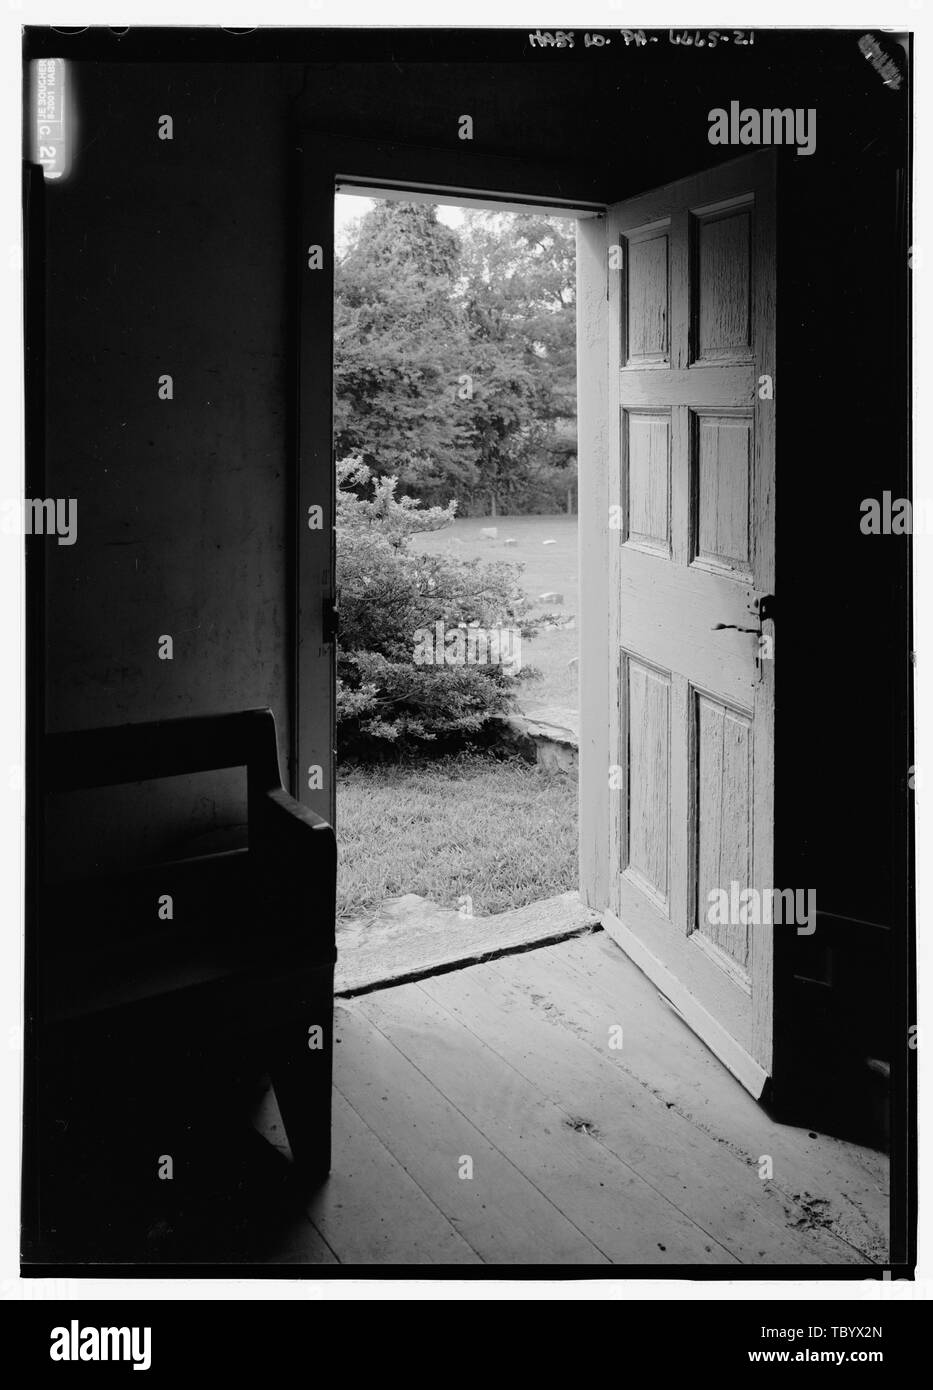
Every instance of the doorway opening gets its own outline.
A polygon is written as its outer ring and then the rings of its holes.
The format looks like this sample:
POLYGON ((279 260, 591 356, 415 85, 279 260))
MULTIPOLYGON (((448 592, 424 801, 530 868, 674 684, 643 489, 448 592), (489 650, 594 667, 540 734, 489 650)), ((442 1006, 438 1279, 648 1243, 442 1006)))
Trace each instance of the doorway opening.
POLYGON ((337 473, 335 586, 340 617, 336 670, 338 924, 344 955, 426 938, 455 952, 525 915, 583 920, 577 888, 578 611, 575 219, 543 210, 509 211, 371 190, 338 192, 334 206, 334 452, 337 473))

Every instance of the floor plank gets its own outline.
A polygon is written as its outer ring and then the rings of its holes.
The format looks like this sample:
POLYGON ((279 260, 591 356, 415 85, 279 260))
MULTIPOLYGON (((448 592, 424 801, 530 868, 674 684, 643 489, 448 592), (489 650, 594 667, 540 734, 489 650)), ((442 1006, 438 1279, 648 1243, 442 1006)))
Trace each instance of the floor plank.
MULTIPOLYGON (((736 1258, 640 1175, 586 1132, 573 1129, 572 1116, 427 995, 419 983, 365 996, 357 1006, 447 1098, 503 1154, 614 1263, 736 1263, 736 1258)), ((475 1173, 482 1172, 481 1160, 475 1155, 475 1173)))
MULTIPOLYGON (((479 1258, 398 1163, 336 1088, 332 1100, 332 1171, 327 1181, 307 1203, 306 1219, 274 1253, 268 1263, 341 1263, 346 1264, 421 1263, 480 1264, 479 1258)), ((291 1154, 273 1089, 268 1089, 254 1115, 254 1125, 267 1142, 290 1160, 291 1154)))
POLYGON ((334 1155, 332 1175, 308 1206, 309 1219, 342 1264, 479 1264, 480 1258, 412 1178, 403 1169, 340 1092, 333 1093, 334 1155))
MULTIPOLYGON (((607 1262, 597 1245, 580 1232, 497 1147, 482 1134, 363 1012, 373 995, 337 1008, 337 1052, 335 1085, 363 1119, 375 1130, 395 1161, 430 1198, 484 1262, 528 1264, 551 1263, 598 1264, 607 1262), (474 1178, 465 1180, 458 1175, 464 1155, 473 1158, 474 1178)), ((404 1220, 404 1213, 392 1211, 391 1196, 386 1194, 387 1210, 394 1224, 404 1220)), ((395 988, 382 997, 402 992, 395 988)))
POLYGON ((519 987, 496 963, 477 968, 458 983, 445 976, 423 982, 421 987, 534 1084, 573 1104, 573 1116, 612 1153, 637 1171, 646 1181, 737 1259, 746 1263, 862 1263, 862 1256, 829 1231, 800 1232, 788 1223, 788 1207, 776 1186, 759 1179, 757 1162, 753 1165, 680 1116, 662 1100, 645 1091, 620 1063, 624 1052, 609 1048, 609 1028, 598 1022, 587 1037, 580 1029, 581 1012, 568 990, 550 988, 554 965, 530 960, 519 987))
POLYGON ((547 968, 547 987, 559 993, 570 979, 579 982, 568 1005, 581 1027, 589 1028, 602 1042, 610 1022, 624 1026, 624 1044, 620 1062, 645 1089, 743 1161, 757 1164, 760 1155, 770 1154, 774 1164, 773 1184, 788 1204, 788 1224, 806 1233, 821 1229, 832 1232, 868 1261, 883 1264, 888 1256, 889 1166, 886 1154, 844 1140, 776 1122, 761 1105, 757 1104, 658 995, 653 985, 603 933, 570 942, 535 955, 527 976, 511 970, 509 961, 502 961, 503 970, 520 986, 530 986, 531 972, 540 965, 547 968))
MULTIPOLYGON (((333 1174, 279 1248, 284 1262, 398 1265, 761 1265, 871 1264, 886 1259, 887 1159, 880 1153, 777 1123, 738 1085, 611 940, 597 933, 338 1001, 336 1013, 333 1174), (622 1049, 609 1048, 610 1027, 622 1026, 622 1049), (768 1154, 774 1177, 761 1181, 758 1162, 768 1154), (472 1162, 472 1177, 461 1176, 467 1156, 472 1162)), ((288 1149, 273 1101, 267 1104, 263 1131, 283 1152, 288 1149)))

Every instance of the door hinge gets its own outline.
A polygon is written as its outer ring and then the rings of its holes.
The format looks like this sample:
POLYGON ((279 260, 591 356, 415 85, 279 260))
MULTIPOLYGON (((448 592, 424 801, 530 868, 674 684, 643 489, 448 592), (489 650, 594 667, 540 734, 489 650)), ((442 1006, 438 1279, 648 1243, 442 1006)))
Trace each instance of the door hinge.
POLYGON ((336 644, 339 636, 339 610, 332 600, 325 598, 322 607, 322 644, 336 644))

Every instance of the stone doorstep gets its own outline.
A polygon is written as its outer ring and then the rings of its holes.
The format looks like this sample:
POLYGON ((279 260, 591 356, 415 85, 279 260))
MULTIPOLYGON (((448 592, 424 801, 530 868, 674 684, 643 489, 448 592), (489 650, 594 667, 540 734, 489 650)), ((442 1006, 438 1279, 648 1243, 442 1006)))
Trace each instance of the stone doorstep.
POLYGON ((579 716, 570 711, 538 710, 509 716, 505 722, 519 735, 555 742, 576 749, 579 741, 579 716))
POLYGON ((548 770, 571 770, 576 764, 579 739, 579 713, 568 708, 556 707, 539 707, 508 716, 503 720, 504 740, 513 744, 520 752, 548 770))
POLYGON ((368 916, 337 923, 338 958, 335 975, 335 994, 344 997, 467 966, 483 960, 559 941, 597 929, 600 918, 583 904, 575 890, 488 918, 464 915, 412 893, 388 900, 368 916))

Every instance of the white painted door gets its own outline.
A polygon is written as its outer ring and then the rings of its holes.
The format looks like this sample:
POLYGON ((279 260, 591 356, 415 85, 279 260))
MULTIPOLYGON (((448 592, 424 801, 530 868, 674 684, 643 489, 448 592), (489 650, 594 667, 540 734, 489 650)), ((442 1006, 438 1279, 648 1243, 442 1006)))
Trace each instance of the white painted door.
POLYGON ((730 163, 611 207, 601 229, 580 227, 580 297, 581 494, 589 497, 581 522, 582 634, 581 863, 584 897, 602 913, 605 927, 748 1088, 759 1095, 771 1070, 773 930, 746 891, 773 886, 774 652, 773 620, 774 568, 774 163, 770 152, 730 163))

